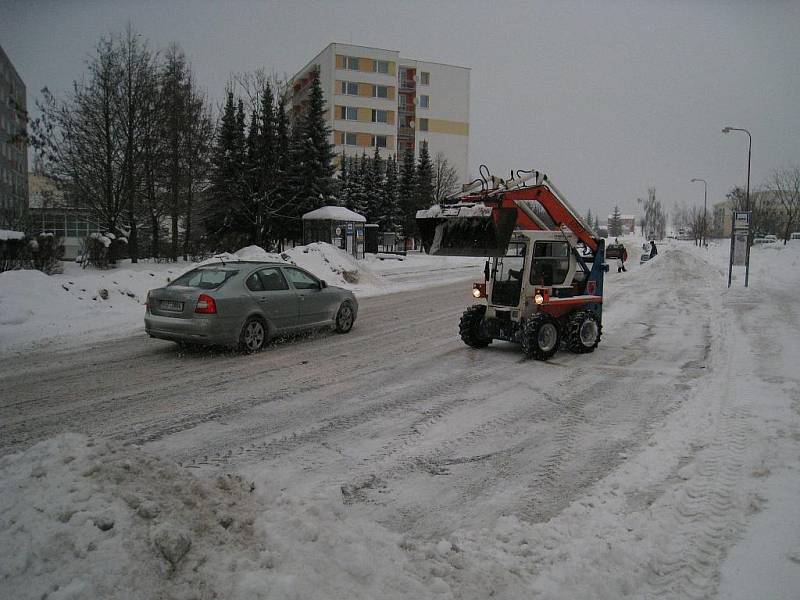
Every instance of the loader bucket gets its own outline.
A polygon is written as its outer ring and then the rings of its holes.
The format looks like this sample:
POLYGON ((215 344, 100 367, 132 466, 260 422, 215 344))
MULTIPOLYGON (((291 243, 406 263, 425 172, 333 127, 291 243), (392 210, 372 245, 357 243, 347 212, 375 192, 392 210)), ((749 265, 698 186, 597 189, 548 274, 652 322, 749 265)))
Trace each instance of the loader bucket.
POLYGON ((517 211, 513 208, 465 207, 451 206, 418 211, 416 219, 425 251, 432 255, 457 256, 492 257, 504 256, 516 223, 517 211))

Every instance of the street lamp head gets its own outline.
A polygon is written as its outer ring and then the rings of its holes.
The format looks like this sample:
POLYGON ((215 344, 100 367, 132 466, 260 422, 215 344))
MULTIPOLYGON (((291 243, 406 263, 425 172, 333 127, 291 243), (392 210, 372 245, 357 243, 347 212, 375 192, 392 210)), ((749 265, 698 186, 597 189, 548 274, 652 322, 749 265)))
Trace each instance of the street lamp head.
POLYGON ((699 179, 695 178, 694 178, 690 180, 692 181, 690 182, 696 182, 700 181, 699 179))
POLYGON ((730 127, 726 127, 722 129, 722 133, 726 134, 729 133, 730 133, 731 129, 730 127))

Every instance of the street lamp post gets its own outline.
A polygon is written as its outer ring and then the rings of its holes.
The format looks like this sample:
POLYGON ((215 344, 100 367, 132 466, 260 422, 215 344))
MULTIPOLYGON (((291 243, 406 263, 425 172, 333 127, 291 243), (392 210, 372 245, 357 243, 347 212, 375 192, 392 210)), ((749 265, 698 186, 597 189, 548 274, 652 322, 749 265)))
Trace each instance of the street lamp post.
POLYGON ((691 182, 704 182, 704 203, 703 220, 701 240, 701 246, 705 244, 707 240, 707 182, 705 179, 697 178, 693 178, 691 182))
MULTIPOLYGON (((726 127, 721 131, 725 134, 729 133, 732 131, 739 131, 747 133, 749 139, 748 154, 747 182, 746 193, 746 205, 745 209, 748 213, 750 210, 750 175, 751 159, 752 137, 749 131, 743 128, 726 127)), ((749 259, 752 231, 752 221, 748 233, 746 257, 745 287, 748 287, 749 277, 749 259)))

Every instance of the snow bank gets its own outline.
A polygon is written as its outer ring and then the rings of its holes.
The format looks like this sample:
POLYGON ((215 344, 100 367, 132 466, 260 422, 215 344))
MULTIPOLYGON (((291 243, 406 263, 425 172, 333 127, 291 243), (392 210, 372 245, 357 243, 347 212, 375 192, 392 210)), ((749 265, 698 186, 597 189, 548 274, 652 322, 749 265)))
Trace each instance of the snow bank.
POLYGON ((22 239, 26 236, 23 232, 1 229, 0 229, 0 241, 14 240, 18 240, 22 239))
POLYGON ((101 270, 90 267, 85 269, 74 263, 64 262, 64 274, 47 276, 37 271, 15 271, 0 273, 0 351, 44 343, 61 343, 79 339, 83 341, 128 335, 142 328, 145 302, 148 290, 164 286, 188 270, 204 264, 238 260, 284 262, 304 268, 329 284, 350 289, 360 298, 439 284, 472 276, 483 263, 481 259, 450 257, 431 257, 412 252, 404 261, 379 261, 372 254, 360 262, 345 252, 327 243, 314 243, 306 246, 298 246, 280 254, 270 253, 257 246, 249 246, 232 253, 224 253, 198 263, 162 263, 121 261, 116 268, 101 270))
POLYGON ((432 598, 446 584, 428 576, 424 582, 416 578, 402 547, 403 537, 388 532, 378 525, 350 517, 346 507, 283 497, 278 490, 269 490, 272 502, 241 477, 225 473, 210 481, 194 478, 190 473, 136 449, 93 440, 77 434, 63 434, 18 454, 0 458, 0 576, 4 597, 64 599, 93 598, 137 599, 178 598, 248 600, 359 598, 432 598))

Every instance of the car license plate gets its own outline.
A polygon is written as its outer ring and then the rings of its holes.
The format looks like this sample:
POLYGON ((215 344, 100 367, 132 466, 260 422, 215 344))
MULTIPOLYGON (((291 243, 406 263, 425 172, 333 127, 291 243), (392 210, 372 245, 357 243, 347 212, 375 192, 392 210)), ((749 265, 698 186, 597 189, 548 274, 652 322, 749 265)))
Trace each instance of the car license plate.
POLYGON ((161 300, 159 305, 162 310, 176 312, 182 312, 183 310, 184 304, 185 303, 171 300, 161 300))

